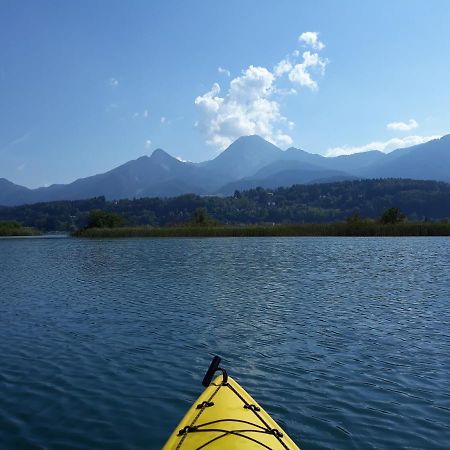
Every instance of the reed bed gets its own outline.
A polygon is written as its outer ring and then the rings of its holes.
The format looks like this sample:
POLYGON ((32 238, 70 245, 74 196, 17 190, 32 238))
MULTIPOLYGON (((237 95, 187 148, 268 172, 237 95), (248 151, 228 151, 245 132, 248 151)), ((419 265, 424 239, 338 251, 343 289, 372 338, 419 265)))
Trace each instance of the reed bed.
POLYGON ((314 224, 286 224, 264 225, 220 226, 213 226, 209 227, 201 226, 148 227, 90 228, 77 231, 73 235, 77 237, 96 238, 160 237, 252 237, 275 236, 407 236, 450 236, 450 223, 444 222, 410 222, 394 224, 364 223, 350 224, 342 222, 314 224))

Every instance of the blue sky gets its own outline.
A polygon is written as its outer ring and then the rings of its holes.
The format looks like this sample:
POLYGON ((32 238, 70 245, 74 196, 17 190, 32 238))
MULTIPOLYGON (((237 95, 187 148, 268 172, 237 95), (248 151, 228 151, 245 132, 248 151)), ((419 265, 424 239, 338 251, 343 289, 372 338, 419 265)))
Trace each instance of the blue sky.
POLYGON ((447 0, 347 1, 251 0, 229 1, 30 1, 1 0, 0 6, 0 177, 31 187, 67 182, 106 170, 159 148, 185 160, 200 161, 212 158, 239 134, 260 134, 284 148, 292 145, 312 152, 333 155, 377 148, 385 152, 450 132, 450 4, 447 0))

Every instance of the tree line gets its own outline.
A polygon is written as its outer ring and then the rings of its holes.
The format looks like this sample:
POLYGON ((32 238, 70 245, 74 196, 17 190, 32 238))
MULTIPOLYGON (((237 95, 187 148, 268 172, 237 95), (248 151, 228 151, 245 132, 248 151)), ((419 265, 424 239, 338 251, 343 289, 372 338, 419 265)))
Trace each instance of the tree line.
MULTIPOLYGON (((129 226, 147 225, 157 227, 182 224, 192 221, 196 211, 203 209, 211 220, 226 225, 249 224, 290 224, 325 223, 338 221, 371 219, 379 220, 383 213, 390 208, 398 208, 408 221, 446 220, 450 218, 450 184, 444 182, 397 179, 377 179, 282 187, 274 190, 258 188, 240 192, 236 191, 233 196, 226 197, 210 196, 201 196, 189 194, 171 198, 142 198, 115 200, 106 200, 103 196, 87 200, 47 202, 13 207, 0 207, 0 220, 17 221, 23 226, 36 228, 45 231, 72 231, 88 226, 91 211, 115 213, 129 226)), ((206 219, 200 215, 197 220, 206 219)))

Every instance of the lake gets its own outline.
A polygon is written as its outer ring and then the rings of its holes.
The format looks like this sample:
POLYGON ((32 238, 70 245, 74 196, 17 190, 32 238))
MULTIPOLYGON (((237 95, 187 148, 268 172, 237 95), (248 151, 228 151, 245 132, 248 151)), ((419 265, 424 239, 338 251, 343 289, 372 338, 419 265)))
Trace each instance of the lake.
POLYGON ((0 449, 159 449, 202 389, 201 380, 214 353, 223 356, 223 365, 283 427, 302 449, 447 449, 450 445, 450 238, 243 238, 80 240, 68 239, 0 239, 0 449))

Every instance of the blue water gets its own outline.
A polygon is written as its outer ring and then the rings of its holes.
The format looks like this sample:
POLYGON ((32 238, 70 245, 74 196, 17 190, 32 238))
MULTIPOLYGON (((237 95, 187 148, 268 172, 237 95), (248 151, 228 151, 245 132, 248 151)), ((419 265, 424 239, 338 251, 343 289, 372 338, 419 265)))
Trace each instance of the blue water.
POLYGON ((136 239, 132 240, 0 239, 0 449, 159 449, 201 390, 200 382, 213 354, 221 355, 228 370, 274 417, 303 449, 445 449, 450 448, 450 238, 266 238, 220 239, 136 239))

